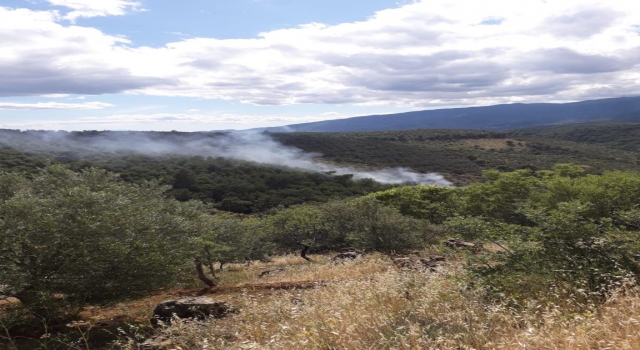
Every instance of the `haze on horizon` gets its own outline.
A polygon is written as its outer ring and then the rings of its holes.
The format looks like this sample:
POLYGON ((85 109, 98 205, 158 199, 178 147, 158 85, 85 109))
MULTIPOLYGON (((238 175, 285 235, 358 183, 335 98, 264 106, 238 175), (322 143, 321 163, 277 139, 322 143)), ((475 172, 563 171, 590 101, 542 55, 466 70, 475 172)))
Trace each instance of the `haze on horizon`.
POLYGON ((512 0, 429 0, 401 1, 389 0, 327 1, 254 0, 218 1, 197 0, 179 4, 170 0, 4 0, 0 6, 0 128, 71 130, 204 130, 243 129, 317 121, 361 115, 395 113, 414 110, 521 102, 563 102, 636 95, 640 95, 640 7, 632 0, 566 0, 562 1, 512 0))

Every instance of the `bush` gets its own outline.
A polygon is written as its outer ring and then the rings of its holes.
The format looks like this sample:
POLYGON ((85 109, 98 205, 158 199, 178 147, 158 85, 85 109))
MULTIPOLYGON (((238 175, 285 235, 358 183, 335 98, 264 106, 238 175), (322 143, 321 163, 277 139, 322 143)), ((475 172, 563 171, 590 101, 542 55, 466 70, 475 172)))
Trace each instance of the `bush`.
POLYGON ((353 246, 363 250, 387 253, 402 253, 409 250, 422 248, 429 242, 433 240, 433 236, 427 221, 417 219, 403 215, 395 208, 388 206, 377 200, 369 198, 362 198, 349 203, 348 207, 342 213, 342 219, 350 223, 351 229, 347 236, 347 240, 352 242, 353 246))
POLYGON ((316 252, 335 251, 344 248, 355 248, 368 251, 377 251, 385 253, 400 253, 413 249, 420 249, 427 243, 433 240, 434 232, 427 221, 403 215, 396 209, 370 197, 364 197, 350 201, 334 201, 318 205, 304 205, 291 208, 278 212, 268 218, 267 230, 271 241, 283 252, 289 252, 299 249, 316 252))
POLYGON ((0 280, 27 306, 36 306, 58 294, 64 295, 65 301, 79 305, 116 300, 137 296, 158 288, 167 286, 174 282, 178 271, 193 258, 190 253, 194 239, 209 229, 208 216, 197 203, 183 203, 164 197, 167 188, 152 182, 135 185, 121 182, 116 175, 97 169, 87 169, 77 174, 61 166, 51 166, 30 178, 15 174, 0 173, 0 280))
POLYGON ((210 263, 216 262, 220 263, 220 267, 228 263, 237 263, 254 260, 259 260, 263 261, 267 260, 273 246, 267 241, 264 232, 264 225, 261 219, 253 218, 245 218, 230 214, 219 214, 213 217, 211 231, 207 236, 203 237, 204 255, 210 263))
POLYGON ((580 167, 562 164, 555 167, 554 171, 500 173, 491 172, 487 182, 459 189, 463 205, 459 216, 449 220, 446 225, 463 237, 493 243, 499 247, 495 252, 471 259, 470 269, 485 287, 519 302, 532 298, 566 297, 570 295, 579 299, 602 300, 612 288, 629 278, 638 279, 640 268, 636 260, 639 249, 640 228, 638 224, 640 196, 640 174, 624 172, 609 172, 602 175, 585 175, 580 167))
POLYGON ((454 198, 455 190, 447 187, 429 186, 407 186, 374 193, 366 196, 380 201, 397 209, 401 214, 428 221, 434 224, 441 224, 447 219, 452 216, 455 211, 455 202, 454 198))

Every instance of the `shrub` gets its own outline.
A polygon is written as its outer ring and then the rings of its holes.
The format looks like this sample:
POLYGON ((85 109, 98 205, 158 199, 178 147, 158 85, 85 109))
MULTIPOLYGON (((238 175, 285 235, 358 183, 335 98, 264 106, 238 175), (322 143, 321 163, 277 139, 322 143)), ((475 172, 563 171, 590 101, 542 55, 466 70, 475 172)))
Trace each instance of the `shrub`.
POLYGON ((60 166, 51 166, 30 178, 15 174, 0 173, 0 280, 27 306, 36 306, 58 294, 62 294, 67 302, 80 305, 88 303, 109 301, 132 297, 171 284, 182 267, 193 258, 190 253, 194 238, 209 230, 208 216, 197 203, 183 203, 164 197, 167 188, 152 182, 137 185, 121 182, 115 174, 92 168, 76 173, 60 166))
POLYGON ((446 224, 463 237, 497 244, 500 248, 495 252, 471 260, 470 269, 485 287, 519 302, 532 298, 544 298, 570 295, 584 299, 603 299, 615 285, 628 278, 636 279, 640 272, 636 259, 639 246, 638 204, 640 200, 640 177, 637 173, 611 172, 600 175, 585 175, 580 167, 569 165, 557 165, 553 171, 500 173, 491 172, 487 182, 459 190, 463 205, 460 217, 450 219, 446 224))

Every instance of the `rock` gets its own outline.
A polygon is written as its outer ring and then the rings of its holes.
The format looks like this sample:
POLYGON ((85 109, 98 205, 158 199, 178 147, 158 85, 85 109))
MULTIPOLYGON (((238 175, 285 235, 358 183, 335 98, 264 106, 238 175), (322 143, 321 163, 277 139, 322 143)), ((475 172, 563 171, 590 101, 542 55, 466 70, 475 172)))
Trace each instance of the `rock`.
POLYGON ((460 240, 454 239, 450 239, 442 243, 446 246, 453 249, 466 249, 471 251, 475 253, 479 253, 481 251, 483 247, 481 243, 477 243, 465 242, 460 240))
POLYGON ((222 318, 231 313, 238 312, 231 305, 225 302, 217 302, 210 298, 206 297, 191 297, 174 300, 165 301, 157 305, 153 312, 153 316, 151 323, 156 327, 160 321, 166 324, 170 324, 174 315, 181 319, 191 319, 202 320, 208 318, 222 318))
POLYGON ((343 262, 346 260, 354 260, 361 256, 363 253, 363 251, 357 250, 353 248, 344 248, 341 253, 338 254, 331 259, 331 262, 343 262))
POLYGON ((14 307, 18 306, 22 303, 21 302, 18 298, 8 296, 0 295, 0 309, 14 307))
POLYGON ((438 267, 440 267, 439 263, 445 261, 445 258, 440 256, 435 256, 431 257, 425 258, 414 257, 392 258, 392 260, 396 266, 400 268, 413 269, 417 269, 421 270, 424 269, 428 269, 431 271, 436 271, 438 267))
POLYGON ((283 271, 285 270, 279 267, 275 267, 262 271, 258 276, 258 278, 263 278, 263 277, 272 275, 285 272, 283 271))
POLYGON ((348 252, 343 252, 338 254, 331 259, 332 262, 335 262, 347 260, 354 260, 360 256, 361 255, 354 251, 350 251, 348 252))
POLYGON ((157 337, 148 339, 142 343, 138 345, 138 350, 163 350, 168 349, 172 347, 173 343, 170 338, 164 335, 162 335, 157 337))

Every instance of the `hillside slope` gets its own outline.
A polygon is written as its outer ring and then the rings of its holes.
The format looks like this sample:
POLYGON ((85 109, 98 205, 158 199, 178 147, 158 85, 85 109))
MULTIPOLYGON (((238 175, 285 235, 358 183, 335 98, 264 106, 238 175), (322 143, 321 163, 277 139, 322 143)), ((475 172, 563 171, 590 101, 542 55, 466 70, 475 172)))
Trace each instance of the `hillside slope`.
POLYGON ((286 145, 321 154, 324 161, 375 168, 388 167, 407 167, 420 172, 439 172, 457 184, 464 184, 478 180, 483 169, 497 169, 508 171, 522 168, 549 169, 558 163, 573 163, 586 166, 593 172, 600 172, 604 170, 640 170, 640 156, 635 152, 599 145, 575 142, 536 135, 474 130, 417 129, 392 131, 344 133, 284 133, 270 134, 276 139, 286 145))
POLYGON ((598 121, 603 122, 627 122, 640 121, 640 97, 626 97, 559 104, 507 104, 491 106, 430 110, 384 115, 376 115, 300 124, 289 125, 285 127, 269 128, 265 130, 273 132, 353 132, 415 129, 420 128, 502 130, 521 128, 540 125, 598 121))
POLYGON ((593 144, 598 144, 620 149, 637 152, 640 151, 640 124, 627 123, 623 124, 580 124, 549 126, 533 127, 514 131, 524 136, 539 136, 556 139, 593 144))

